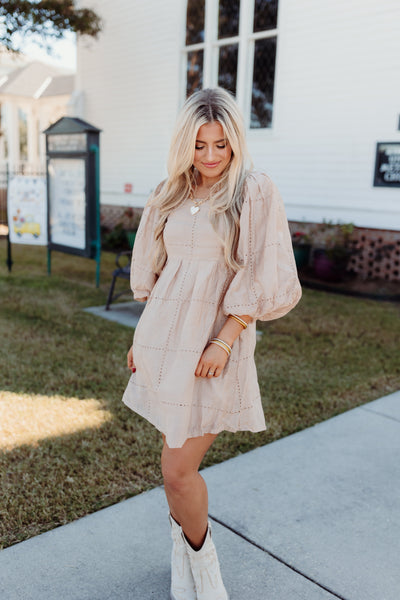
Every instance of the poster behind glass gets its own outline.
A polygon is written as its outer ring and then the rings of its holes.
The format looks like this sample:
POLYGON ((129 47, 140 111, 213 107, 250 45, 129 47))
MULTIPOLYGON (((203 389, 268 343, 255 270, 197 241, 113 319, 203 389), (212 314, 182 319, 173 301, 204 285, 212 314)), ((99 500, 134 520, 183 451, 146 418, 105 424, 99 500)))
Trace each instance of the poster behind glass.
POLYGON ((8 205, 8 221, 10 241, 12 243, 35 245, 47 245, 47 202, 46 179, 42 176, 32 176, 16 175, 10 177, 8 185, 7 201, 8 205))
POLYGON ((85 169, 85 159, 77 158, 51 158, 48 167, 50 200, 49 207, 50 239, 51 243, 84 251, 86 247, 86 201, 85 188, 86 184, 85 169))

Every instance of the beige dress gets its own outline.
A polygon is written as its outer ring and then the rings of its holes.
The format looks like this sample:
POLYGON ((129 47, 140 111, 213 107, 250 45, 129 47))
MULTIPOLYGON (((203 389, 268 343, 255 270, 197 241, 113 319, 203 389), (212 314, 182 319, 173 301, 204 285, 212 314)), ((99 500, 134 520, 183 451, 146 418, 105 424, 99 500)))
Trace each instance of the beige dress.
POLYGON ((256 339, 256 320, 271 320, 283 316, 295 306, 301 294, 284 207, 277 188, 266 174, 253 172, 247 177, 241 214, 237 259, 244 267, 235 275, 225 264, 221 241, 208 219, 208 203, 203 203, 194 217, 189 210, 192 202, 188 199, 169 215, 164 231, 164 240, 168 257, 159 278, 152 271, 150 258, 153 233, 158 217, 158 208, 146 204, 135 241, 131 269, 131 285, 135 298, 149 297, 134 334, 133 356, 136 367, 123 396, 123 402, 131 409, 144 417, 165 435, 169 447, 181 447, 186 439, 227 430, 233 432, 240 430, 260 431, 266 428, 254 358, 256 339), (194 373, 199 360, 210 338, 217 336, 229 313, 249 315, 254 319, 234 342, 232 352, 220 376, 211 378, 196 377, 194 373))

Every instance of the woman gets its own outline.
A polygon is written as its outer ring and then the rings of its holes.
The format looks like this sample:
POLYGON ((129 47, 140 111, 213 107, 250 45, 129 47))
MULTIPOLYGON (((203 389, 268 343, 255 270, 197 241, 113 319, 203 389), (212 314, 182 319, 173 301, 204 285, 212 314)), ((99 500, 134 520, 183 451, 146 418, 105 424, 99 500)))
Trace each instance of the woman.
POLYGON ((171 575, 171 599, 224 600, 228 598, 221 576, 208 518, 208 501, 206 484, 198 471, 201 461, 219 432, 246 430, 257 432, 266 428, 255 367, 256 319, 269 320, 283 316, 297 303, 301 295, 284 208, 276 187, 267 175, 249 171, 246 165, 248 160, 242 118, 229 92, 216 88, 196 92, 185 103, 178 119, 169 154, 168 178, 158 186, 144 209, 133 252, 131 272, 131 286, 136 300, 148 301, 134 334, 133 344, 128 353, 128 364, 132 374, 123 398, 126 405, 150 421, 163 435, 161 463, 173 540, 171 575))

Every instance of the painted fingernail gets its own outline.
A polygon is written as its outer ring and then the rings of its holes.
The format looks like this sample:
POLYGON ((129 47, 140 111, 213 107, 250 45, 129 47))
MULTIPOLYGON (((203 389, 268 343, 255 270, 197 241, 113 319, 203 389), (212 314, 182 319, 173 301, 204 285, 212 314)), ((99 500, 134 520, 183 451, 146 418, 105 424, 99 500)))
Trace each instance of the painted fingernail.
POLYGON ((136 368, 133 368, 131 369, 133 374, 134 373, 136 372, 136 368))

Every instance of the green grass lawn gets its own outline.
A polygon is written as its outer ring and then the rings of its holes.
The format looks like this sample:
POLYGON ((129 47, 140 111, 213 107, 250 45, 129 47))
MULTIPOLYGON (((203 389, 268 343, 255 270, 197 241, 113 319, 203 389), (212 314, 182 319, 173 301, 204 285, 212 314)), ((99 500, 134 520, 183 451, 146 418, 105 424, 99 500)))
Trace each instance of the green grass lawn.
MULTIPOLYGON (((5 264, 6 246, 2 239, 0 245, 0 478, 0 547, 7 546, 70 521, 162 483, 159 463, 161 436, 153 427, 122 404, 121 397, 130 376, 125 364, 133 333, 130 329, 83 312, 83 307, 104 304, 114 263, 114 255, 103 253, 101 287, 95 288, 95 262, 53 252, 53 275, 46 276, 46 249, 27 246, 13 246, 14 271, 8 275, 5 264)), ((256 359, 268 430, 259 434, 243 433, 220 435, 204 461, 204 467, 270 442, 400 388, 400 367, 398 359, 398 341, 400 337, 399 304, 383 303, 306 290, 300 304, 285 318, 256 325, 264 333, 257 345, 256 359)))

